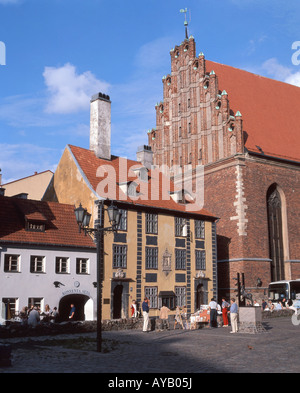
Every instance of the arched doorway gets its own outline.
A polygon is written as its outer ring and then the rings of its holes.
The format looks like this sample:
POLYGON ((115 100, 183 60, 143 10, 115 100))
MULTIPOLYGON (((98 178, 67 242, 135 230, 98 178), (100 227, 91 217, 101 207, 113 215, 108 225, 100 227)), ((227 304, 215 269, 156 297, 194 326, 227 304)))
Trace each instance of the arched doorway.
POLYGON ((271 281, 285 280, 284 257, 283 235, 282 210, 282 202, 280 194, 277 185, 273 184, 269 189, 267 195, 267 208, 268 216, 269 238, 269 245, 271 264, 271 281))
POLYGON ((113 295, 113 319, 119 319, 121 318, 122 310, 122 299, 123 289, 123 285, 118 285, 114 288, 113 295))
POLYGON ((59 321, 65 321, 69 320, 69 315, 71 307, 69 306, 74 303, 75 309, 75 320, 79 321, 83 321, 87 319, 87 315, 86 314, 88 310, 88 315, 90 318, 91 311, 90 313, 91 302, 89 297, 85 295, 77 294, 74 294, 65 296, 60 300, 58 309, 59 313, 59 321))

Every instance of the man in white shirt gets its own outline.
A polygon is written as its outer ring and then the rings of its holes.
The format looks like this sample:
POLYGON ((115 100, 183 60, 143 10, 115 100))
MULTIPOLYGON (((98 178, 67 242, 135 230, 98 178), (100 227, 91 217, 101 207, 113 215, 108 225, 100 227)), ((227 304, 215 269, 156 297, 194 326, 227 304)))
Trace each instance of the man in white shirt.
POLYGON ((210 304, 209 302, 210 318, 210 326, 213 327, 217 327, 217 306, 218 306, 214 298, 212 298, 210 304))

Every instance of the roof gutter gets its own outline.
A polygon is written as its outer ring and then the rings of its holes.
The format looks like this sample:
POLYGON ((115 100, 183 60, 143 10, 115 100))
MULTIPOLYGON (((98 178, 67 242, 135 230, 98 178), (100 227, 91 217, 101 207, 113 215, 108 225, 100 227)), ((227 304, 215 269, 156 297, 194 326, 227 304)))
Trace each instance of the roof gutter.
POLYGON ((274 160, 276 161, 289 163, 295 165, 300 166, 300 162, 298 161, 282 158, 275 156, 268 155, 252 151, 247 149, 247 152, 251 155, 255 155, 253 156, 269 159, 274 160))

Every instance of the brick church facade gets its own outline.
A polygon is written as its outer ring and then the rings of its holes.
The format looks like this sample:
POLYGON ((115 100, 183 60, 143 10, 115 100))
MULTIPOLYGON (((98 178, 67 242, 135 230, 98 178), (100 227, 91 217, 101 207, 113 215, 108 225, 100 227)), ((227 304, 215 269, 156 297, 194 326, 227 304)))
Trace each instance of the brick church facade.
POLYGON ((163 77, 163 101, 156 105, 156 128, 148 131, 148 142, 153 151, 154 165, 169 167, 175 182, 181 178, 179 169, 184 170, 186 175, 193 179, 193 192, 196 188, 197 167, 204 166, 204 207, 220 218, 217 225, 218 241, 218 283, 219 297, 234 295, 236 273, 244 273, 246 290, 254 294, 257 299, 266 298, 268 284, 272 281, 295 279, 300 278, 300 115, 298 108, 300 101, 300 88, 253 74, 239 69, 206 60, 202 52, 196 58, 196 44, 192 36, 171 50, 171 73, 163 77))

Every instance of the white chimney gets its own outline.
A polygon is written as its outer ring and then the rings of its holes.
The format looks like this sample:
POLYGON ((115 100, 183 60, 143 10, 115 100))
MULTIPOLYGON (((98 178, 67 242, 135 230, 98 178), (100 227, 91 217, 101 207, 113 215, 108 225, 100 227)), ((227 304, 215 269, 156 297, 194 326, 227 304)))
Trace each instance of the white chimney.
POLYGON ((142 163, 148 170, 150 170, 152 165, 153 165, 153 153, 151 147, 147 145, 143 145, 138 147, 136 155, 137 161, 142 163))
POLYGON ((90 150, 94 151, 95 155, 99 158, 102 158, 107 160, 111 160, 111 102, 109 96, 101 93, 92 96, 91 100, 90 111, 90 150))

